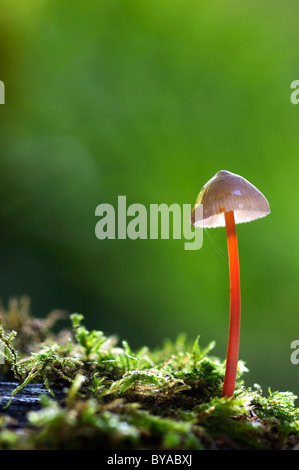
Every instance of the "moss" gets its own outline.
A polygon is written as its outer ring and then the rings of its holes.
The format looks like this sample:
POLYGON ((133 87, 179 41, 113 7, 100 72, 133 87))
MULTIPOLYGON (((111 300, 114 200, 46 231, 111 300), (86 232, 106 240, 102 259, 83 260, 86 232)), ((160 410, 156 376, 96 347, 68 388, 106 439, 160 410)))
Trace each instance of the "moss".
POLYGON ((102 331, 88 331, 84 325, 84 317, 79 314, 70 315, 69 329, 54 334, 50 331, 55 321, 62 316, 56 312, 43 320, 34 319, 31 315, 28 303, 14 301, 6 311, 2 308, 2 325, 0 329, 0 338, 4 346, 5 361, 2 372, 6 375, 13 374, 18 382, 8 402, 4 403, 0 420, 0 449, 171 449, 195 450, 216 449, 290 449, 299 445, 299 411, 295 406, 295 396, 290 392, 273 392, 269 390, 265 397, 260 387, 245 388, 243 378, 246 368, 240 360, 236 391, 233 399, 221 398, 225 363, 212 355, 213 343, 202 349, 199 344, 199 337, 191 344, 186 337, 180 335, 174 343, 167 341, 161 348, 151 351, 145 347, 133 352, 126 340, 119 344, 116 337, 106 337, 102 331), (29 383, 43 383, 48 392, 40 397, 40 408, 26 412, 27 423, 23 425, 13 422, 8 410, 29 383), (57 398, 55 391, 57 387, 64 390, 64 396, 57 398))

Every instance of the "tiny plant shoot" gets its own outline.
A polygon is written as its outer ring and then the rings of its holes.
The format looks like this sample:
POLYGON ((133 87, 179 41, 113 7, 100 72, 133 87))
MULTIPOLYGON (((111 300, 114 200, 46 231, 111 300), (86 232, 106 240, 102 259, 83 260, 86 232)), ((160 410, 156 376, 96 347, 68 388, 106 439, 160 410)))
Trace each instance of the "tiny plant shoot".
POLYGON ((191 222, 194 227, 204 227, 208 228, 225 226, 226 228, 229 263, 230 281, 230 315, 228 345, 227 351, 226 368, 222 396, 230 398, 234 393, 236 380, 239 348, 241 304, 240 297, 240 285, 239 260, 237 238, 235 224, 247 222, 264 217, 270 213, 269 203, 262 193, 244 178, 227 171, 221 170, 210 180, 206 184, 202 189, 197 198, 191 213, 191 222), (203 206, 202 217, 198 216, 196 209, 200 204, 203 206))

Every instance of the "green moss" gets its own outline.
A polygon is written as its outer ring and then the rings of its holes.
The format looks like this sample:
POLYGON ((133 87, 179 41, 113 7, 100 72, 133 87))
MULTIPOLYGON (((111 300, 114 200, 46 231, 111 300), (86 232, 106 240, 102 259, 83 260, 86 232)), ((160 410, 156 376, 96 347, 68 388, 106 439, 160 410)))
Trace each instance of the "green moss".
POLYGON ((57 313, 44 320, 32 319, 28 306, 24 309, 24 303, 16 303, 2 314, 2 325, 0 329, 0 338, 5 347, 5 361, 2 372, 7 375, 13 374, 18 383, 3 411, 0 420, 0 449, 187 449, 291 449, 299 444, 299 411, 295 406, 295 396, 289 392, 269 392, 265 397, 259 387, 245 388, 242 378, 247 369, 240 360, 236 391, 233 399, 221 398, 225 363, 212 355, 213 343, 202 349, 197 338, 192 344, 182 335, 174 342, 167 341, 161 348, 151 351, 145 347, 134 352, 125 340, 119 345, 116 337, 106 337, 102 331, 88 331, 83 323, 83 315, 71 314, 69 328, 54 335, 50 330, 54 320, 60 317, 57 313), (28 424, 22 425, 21 433, 15 423, 12 429, 8 411, 25 386, 33 382, 44 383, 49 394, 40 397, 40 409, 27 412, 28 424), (65 389, 65 396, 58 400, 54 394, 58 385, 65 389))

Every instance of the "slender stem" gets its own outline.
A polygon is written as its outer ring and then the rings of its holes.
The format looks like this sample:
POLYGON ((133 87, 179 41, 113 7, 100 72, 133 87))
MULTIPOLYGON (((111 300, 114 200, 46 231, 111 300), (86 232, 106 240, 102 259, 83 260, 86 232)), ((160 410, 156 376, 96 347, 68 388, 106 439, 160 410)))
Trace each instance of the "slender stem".
POLYGON ((237 368, 239 349, 240 325, 240 308, 241 304, 240 299, 240 284, 239 261, 237 238, 234 215, 234 211, 229 211, 224 214, 225 216, 227 239, 229 261, 230 283, 230 318, 228 343, 225 375, 222 396, 228 397, 232 397, 234 393, 236 380, 237 368))

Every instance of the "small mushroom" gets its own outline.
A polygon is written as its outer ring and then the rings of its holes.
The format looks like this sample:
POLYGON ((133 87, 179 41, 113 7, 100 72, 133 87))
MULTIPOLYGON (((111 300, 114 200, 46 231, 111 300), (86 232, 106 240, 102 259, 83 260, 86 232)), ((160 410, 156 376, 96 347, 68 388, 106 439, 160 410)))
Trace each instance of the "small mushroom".
POLYGON ((224 397, 232 397, 234 393, 236 380, 239 349, 240 325, 241 304, 240 299, 240 285, 239 260, 237 238, 235 225, 240 223, 249 222, 264 217, 270 213, 270 209, 268 201, 260 191, 245 179, 240 176, 227 171, 221 170, 211 179, 204 186, 198 196, 191 213, 191 222, 194 227, 203 227, 207 228, 216 227, 226 227, 227 240, 229 263, 230 283, 230 314, 229 331, 226 366, 222 395, 224 397), (196 209, 202 204, 202 212, 196 209))

